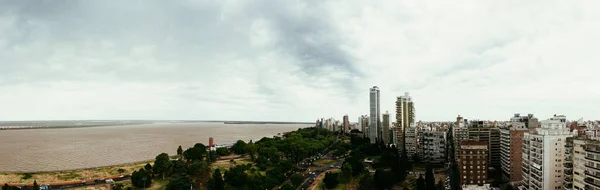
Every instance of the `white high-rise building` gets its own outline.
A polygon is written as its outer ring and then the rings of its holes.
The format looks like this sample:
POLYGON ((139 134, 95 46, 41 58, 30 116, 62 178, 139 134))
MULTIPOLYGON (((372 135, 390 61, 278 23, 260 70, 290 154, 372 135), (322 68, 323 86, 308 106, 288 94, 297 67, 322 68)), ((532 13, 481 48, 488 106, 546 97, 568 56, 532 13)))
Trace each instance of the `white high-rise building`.
POLYGON ((541 128, 537 128, 532 132, 524 134, 523 141, 523 185, 518 189, 540 190, 551 189, 563 189, 565 173, 564 174, 565 167, 564 165, 566 157, 565 152, 565 146, 567 137, 575 136, 566 126, 566 117, 561 115, 555 116, 548 120, 541 121, 541 128))
POLYGON ((378 87, 377 86, 373 86, 373 88, 370 88, 370 109, 369 130, 369 136, 371 144, 375 144, 379 140, 381 132, 381 126, 379 126, 381 122, 380 115, 381 117, 380 110, 380 91, 378 87))

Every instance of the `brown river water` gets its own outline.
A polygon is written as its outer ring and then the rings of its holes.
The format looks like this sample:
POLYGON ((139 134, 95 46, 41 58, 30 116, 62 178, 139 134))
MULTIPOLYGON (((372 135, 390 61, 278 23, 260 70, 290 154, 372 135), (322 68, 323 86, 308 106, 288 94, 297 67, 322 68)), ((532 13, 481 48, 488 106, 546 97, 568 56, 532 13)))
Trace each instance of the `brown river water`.
POLYGON ((265 136, 270 137, 281 133, 311 126, 307 124, 234 124, 212 123, 176 123, 136 125, 78 128, 44 129, 12 130, 0 130, 0 171, 7 172, 27 172, 67 170, 105 166, 148 160, 163 152, 174 155, 181 144, 184 150, 196 143, 208 144, 209 137, 213 137, 216 144, 234 142, 238 140, 257 140, 265 136))

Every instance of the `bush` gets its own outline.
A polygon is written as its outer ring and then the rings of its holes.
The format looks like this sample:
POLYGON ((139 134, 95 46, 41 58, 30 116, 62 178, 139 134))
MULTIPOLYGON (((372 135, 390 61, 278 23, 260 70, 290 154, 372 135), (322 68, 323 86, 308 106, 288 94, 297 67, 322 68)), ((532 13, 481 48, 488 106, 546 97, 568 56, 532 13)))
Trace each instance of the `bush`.
POLYGON ((290 177, 290 180, 295 187, 296 187, 300 186, 305 179, 301 174, 295 174, 290 177))
POLYGON ((331 189, 336 187, 339 183, 338 178, 339 174, 337 173, 335 173, 327 172, 324 179, 323 180, 327 188, 331 189))

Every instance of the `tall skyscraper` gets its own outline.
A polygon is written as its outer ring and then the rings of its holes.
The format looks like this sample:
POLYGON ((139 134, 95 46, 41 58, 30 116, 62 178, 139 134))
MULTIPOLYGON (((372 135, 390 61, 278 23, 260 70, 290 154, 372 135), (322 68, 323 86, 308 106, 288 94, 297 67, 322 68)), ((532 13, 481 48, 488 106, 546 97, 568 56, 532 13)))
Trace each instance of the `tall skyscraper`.
POLYGON ((380 135, 381 135, 385 145, 390 144, 390 130, 389 130, 390 125, 390 121, 389 117, 390 117, 389 113, 387 111, 383 114, 382 129, 383 127, 382 132, 380 135))
POLYGON ((380 110, 380 91, 378 87, 377 86, 373 86, 373 88, 370 88, 370 109, 369 130, 369 136, 371 144, 374 144, 379 140, 380 136, 380 130, 381 132, 380 126, 379 126, 381 122, 380 115, 381 115, 380 110))
POLYGON ((404 134, 405 128, 409 128, 411 124, 415 122, 415 113, 414 104, 411 97, 410 97, 408 91, 407 93, 406 91, 405 96, 401 96, 397 97, 396 104, 396 123, 398 130, 398 135, 402 135, 397 138, 399 142, 398 142, 400 150, 404 147, 404 134))
POLYGON ((565 168, 564 164, 566 156, 564 150, 567 138, 574 135, 566 126, 566 116, 555 116, 548 120, 541 121, 541 128, 536 128, 535 131, 524 134, 523 147, 523 188, 536 190, 549 189, 563 189, 565 174, 564 172, 565 168))

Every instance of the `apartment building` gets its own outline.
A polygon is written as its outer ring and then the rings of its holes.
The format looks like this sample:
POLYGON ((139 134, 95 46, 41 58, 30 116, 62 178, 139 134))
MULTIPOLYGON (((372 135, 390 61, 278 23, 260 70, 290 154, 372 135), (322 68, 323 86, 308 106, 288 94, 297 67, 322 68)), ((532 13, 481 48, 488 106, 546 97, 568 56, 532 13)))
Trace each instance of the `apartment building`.
POLYGON ((539 128, 540 126, 538 119, 532 114, 524 115, 518 114, 520 113, 515 113, 513 117, 510 120, 511 123, 513 123, 517 122, 525 124, 525 125, 528 129, 532 129, 539 128))
MULTIPOLYGON (((572 186, 565 185, 565 189, 588 190, 600 190, 600 138, 594 137, 590 139, 581 138, 577 138, 573 139, 573 152, 572 156, 573 160, 573 175, 572 186)), ((571 181, 565 181, 566 184, 571 181)))
MULTIPOLYGON (((408 127, 415 122, 415 114, 414 103, 411 96, 410 96, 408 92, 406 92, 404 96, 398 96, 396 102, 396 126, 398 131, 397 135, 401 135, 397 137, 397 138, 399 142, 398 143, 402 145, 404 144, 404 136, 403 138, 405 128, 409 128, 408 127)), ((398 146, 401 147, 403 146, 398 146)))
POLYGON ((385 145, 391 144, 390 143, 390 115, 387 110, 383 115, 382 122, 382 134, 380 134, 385 145))
POLYGON ((566 158, 564 149, 567 137, 573 136, 566 124, 566 117, 561 115, 557 116, 556 115, 552 118, 547 120, 541 121, 541 127, 537 128, 533 131, 524 134, 523 149, 524 147, 523 158, 523 183, 520 189, 542 190, 551 189, 563 189, 564 180, 565 176, 564 172, 565 168, 564 164, 566 158))
POLYGON ((461 145, 459 149, 461 153, 461 158, 458 163, 461 176, 461 185, 482 185, 487 183, 487 167, 488 153, 489 151, 487 142, 472 142, 466 141, 461 143, 461 145))
POLYGON ((444 164, 446 160, 445 161, 446 141, 446 132, 440 131, 424 131, 423 134, 423 141, 422 145, 423 153, 423 161, 427 163, 436 164, 444 164))
POLYGON ((512 183, 520 183, 523 178, 523 137, 525 132, 528 132, 528 128, 525 123, 519 122, 514 122, 508 126, 500 130, 501 134, 501 168, 504 177, 512 183))
POLYGON ((412 161, 414 155, 417 154, 418 147, 417 142, 417 130, 415 126, 414 125, 405 129, 405 146, 408 159, 412 161))
POLYGON ((499 169, 501 168, 501 145, 500 143, 501 139, 500 135, 501 137, 500 129, 495 127, 490 129, 489 154, 489 158, 490 166, 499 169))
MULTIPOLYGON (((566 140, 565 149, 564 147, 565 153, 565 157, 564 161, 565 171, 564 183, 563 185, 565 189, 565 190, 572 189, 573 187, 573 180, 574 166, 573 162, 574 154, 574 142, 573 142, 575 137, 567 137, 566 140)), ((583 182, 583 179, 579 180, 583 182)), ((577 173, 580 174, 582 173, 577 173)))
POLYGON ((368 135, 370 139, 370 144, 374 144, 379 140, 380 140, 381 129, 380 122, 381 124, 380 102, 380 90, 377 86, 373 86, 370 90, 370 105, 369 126, 369 130, 368 135))

